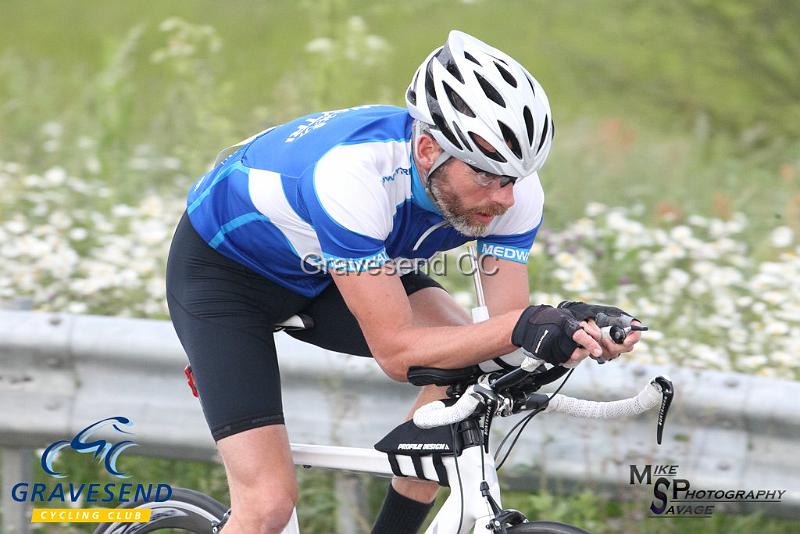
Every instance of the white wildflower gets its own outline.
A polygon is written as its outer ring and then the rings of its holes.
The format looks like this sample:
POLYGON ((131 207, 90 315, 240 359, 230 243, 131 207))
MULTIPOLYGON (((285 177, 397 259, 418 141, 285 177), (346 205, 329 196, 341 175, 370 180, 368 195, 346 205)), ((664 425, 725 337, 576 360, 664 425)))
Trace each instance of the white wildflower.
POLYGON ((64 129, 62 125, 57 122, 52 121, 45 123, 42 127, 42 133, 47 136, 52 137, 60 137, 63 133, 64 129))
POLYGON ((95 140, 89 137, 85 136, 79 136, 77 143, 78 147, 83 150, 89 150, 95 148, 96 144, 95 140))
POLYGON ((13 219, 5 223, 5 228, 9 233, 18 235, 24 233, 28 227, 24 220, 17 219, 13 219))
POLYGON ((45 152, 52 153, 59 151, 61 147, 61 143, 59 139, 48 139, 42 144, 42 148, 45 152))
POLYGON ((85 314, 88 310, 88 305, 84 302, 71 302, 67 307, 67 312, 74 314, 85 314))
POLYGON ((81 241, 85 240, 88 236, 88 232, 85 228, 77 227, 70 230, 69 234, 69 238, 74 241, 81 241))
POLYGON ((71 226, 73 222, 71 218, 68 214, 61 210, 52 212, 48 220, 51 225, 55 228, 60 230, 64 230, 71 226))
POLYGON ((157 217, 163 214, 164 208, 163 201, 159 196, 153 195, 149 195, 139 204, 138 209, 142 215, 150 217, 157 217))
POLYGON ((675 268, 668 270, 666 284, 672 286, 676 288, 681 289, 687 286, 691 279, 690 275, 683 270, 675 268))
POLYGON ((23 183, 26 187, 33 188, 41 187, 45 185, 44 180, 40 176, 36 175, 28 175, 23 178, 23 183))
POLYGON ((589 202, 585 208, 585 212, 588 217, 596 217, 603 214, 607 212, 608 209, 606 205, 596 202, 589 202))
POLYGON ((347 22, 348 28, 351 32, 358 33, 363 33, 366 29, 366 24, 364 20, 361 16, 354 15, 349 18, 347 22))
POLYGON ((310 41, 305 45, 305 50, 310 53, 328 54, 332 53, 334 48, 334 44, 332 40, 328 38, 323 37, 317 38, 310 41))
POLYGON ((766 365, 770 362, 767 357, 763 355, 752 355, 737 359, 738 363, 741 368, 745 370, 752 370, 762 366, 766 365))
POLYGON ((136 215, 136 210, 130 206, 123 204, 119 204, 114 206, 113 206, 111 211, 113 216, 116 218, 121 218, 132 217, 136 215))
POLYGON ((66 181, 67 177, 66 171, 61 167, 57 166, 49 169, 45 172, 43 177, 45 182, 50 186, 58 186, 62 184, 66 181))
POLYGON ((670 232, 670 237, 674 240, 680 243, 684 243, 693 237, 691 228, 684 225, 680 225, 673 228, 670 232))
POLYGON ((97 157, 91 156, 85 159, 84 164, 85 169, 92 174, 96 174, 100 172, 102 167, 100 161, 97 157))
POLYGON ((688 288, 690 292, 696 295, 703 295, 709 291, 709 285, 704 280, 698 279, 690 283, 689 288, 688 288))
POLYGON ((579 264, 573 271, 571 277, 563 287, 567 290, 572 292, 587 291, 591 289, 597 284, 594 276, 590 269, 584 265, 579 264))
POLYGON ((772 321, 767 322, 764 329, 766 334, 770 335, 775 337, 784 336, 788 334, 790 330, 789 326, 785 322, 774 320, 770 320, 772 321))
POLYGON ((777 291, 767 291, 761 294, 761 299, 768 304, 773 305, 778 305, 785 301, 786 297, 784 293, 777 291))
POLYGON ((709 223, 707 218, 697 215, 690 215, 687 219, 688 223, 694 226, 703 228, 707 227, 709 223))
POLYGON ((169 231, 161 221, 153 219, 147 219, 136 225, 137 233, 138 237, 143 243, 151 245, 162 242, 167 238, 169 231))
POLYGON ((577 266, 577 260, 571 253, 561 251, 554 257, 556 264, 563 268, 568 269, 573 268, 577 266))
POLYGON ((794 232, 789 226, 781 226, 774 229, 770 234, 770 241, 772 245, 777 248, 786 248, 792 245, 794 241, 794 232))

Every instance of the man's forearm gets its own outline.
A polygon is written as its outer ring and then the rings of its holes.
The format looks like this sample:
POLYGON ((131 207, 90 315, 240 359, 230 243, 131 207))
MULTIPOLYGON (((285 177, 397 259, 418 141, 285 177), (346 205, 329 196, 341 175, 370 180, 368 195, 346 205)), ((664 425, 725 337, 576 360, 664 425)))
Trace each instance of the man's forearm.
POLYGON ((445 368, 463 368, 511 352, 517 348, 511 344, 511 333, 523 310, 519 309, 502 314, 480 323, 457 326, 427 327, 412 326, 394 332, 390 343, 373 350, 377 361, 388 375, 397 380, 406 380, 406 374, 409 367, 418 366, 445 368))

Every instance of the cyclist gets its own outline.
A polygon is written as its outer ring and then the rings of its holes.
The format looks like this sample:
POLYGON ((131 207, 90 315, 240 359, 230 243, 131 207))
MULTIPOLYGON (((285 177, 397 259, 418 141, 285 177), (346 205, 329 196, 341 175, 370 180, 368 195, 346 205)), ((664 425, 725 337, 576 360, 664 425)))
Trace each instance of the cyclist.
MULTIPOLYGON (((304 116, 256 135, 194 184, 189 193, 188 206, 173 239, 166 274, 171 319, 192 366, 204 413, 225 465, 232 502, 232 517, 223 529, 226 534, 280 532, 290 518, 298 493, 282 409, 278 364, 271 326, 301 311, 315 319, 315 327, 291 334, 297 338, 335 351, 372 357, 393 380, 404 381, 410 365, 461 369, 523 348, 552 363, 576 363, 589 356, 611 359, 632 349, 641 334, 632 332, 620 346, 604 339, 592 319, 599 310, 613 315, 621 310, 573 302, 562 307, 528 306, 527 256, 542 220, 543 194, 537 173, 547 158, 554 131, 548 99, 539 83, 513 58, 467 34, 452 30, 445 44, 432 52, 418 68, 406 93, 406 107, 362 106, 304 116), (403 259, 427 258, 476 238, 486 274, 482 278, 491 319, 476 325, 436 281, 418 271, 398 272, 403 259)), ((399 477, 391 483, 373 532, 416 532, 432 504, 437 484, 399 477)), ((431 386, 422 389, 413 408, 444 396, 442 389, 431 386)))

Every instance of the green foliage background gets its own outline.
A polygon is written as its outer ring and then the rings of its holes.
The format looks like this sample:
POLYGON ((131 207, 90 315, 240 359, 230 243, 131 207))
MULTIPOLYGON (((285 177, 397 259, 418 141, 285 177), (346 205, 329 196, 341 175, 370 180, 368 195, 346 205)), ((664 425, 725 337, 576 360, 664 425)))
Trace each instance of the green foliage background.
MULTIPOLYGON (((654 207, 660 203, 699 213, 746 211, 762 226, 786 220, 798 231, 797 169, 800 158, 800 77, 795 65, 800 47, 800 3, 789 1, 711 1, 641 2, 628 0, 543 2, 534 0, 457 2, 412 0, 407 2, 330 0, 320 2, 171 0, 157 3, 41 0, 34 2, 4 0, 2 10, 8 24, 0 38, 0 157, 40 167, 54 162, 33 143, 43 122, 61 120, 72 137, 83 133, 99 136, 103 172, 113 177, 117 193, 140 189, 143 181, 159 185, 163 177, 130 173, 122 163, 140 144, 154 144, 165 153, 181 157, 188 177, 200 174, 217 150, 272 124, 314 110, 372 102, 401 104, 409 76, 429 50, 443 41, 449 28, 460 28, 493 43, 524 63, 548 90, 558 129, 554 152, 541 176, 548 194, 547 221, 557 224, 575 216, 591 198, 616 206, 636 199, 654 207), (169 16, 215 28, 216 46, 209 36, 158 32, 158 25, 169 16), (182 39, 194 46, 193 54, 156 64, 152 53, 182 39), (336 43, 331 54, 308 53, 306 43, 322 36, 336 43), (364 39, 371 34, 382 36, 390 50, 374 54, 364 53, 364 39), (351 22, 357 14, 364 27, 351 22)), ((59 155, 57 163, 71 165, 59 155)))

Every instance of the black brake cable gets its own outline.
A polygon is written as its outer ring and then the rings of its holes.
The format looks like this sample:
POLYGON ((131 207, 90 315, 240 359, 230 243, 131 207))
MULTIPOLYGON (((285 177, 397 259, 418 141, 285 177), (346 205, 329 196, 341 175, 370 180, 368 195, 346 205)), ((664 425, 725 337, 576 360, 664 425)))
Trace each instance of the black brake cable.
POLYGON ((458 528, 456 532, 461 532, 464 514, 464 499, 463 488, 458 461, 458 455, 461 453, 457 449, 456 435, 455 430, 457 423, 449 424, 453 443, 454 460, 458 481, 460 496, 460 502, 461 508, 459 524, 458 528))
POLYGON ((542 411, 546 409, 550 401, 555 395, 559 393, 573 372, 574 367, 566 375, 558 387, 542 406, 532 412, 516 423, 503 439, 499 445, 494 457, 496 462, 500 454, 505 443, 518 428, 522 425, 502 459, 496 466, 496 471, 500 469, 508 458, 525 428, 532 418, 542 411))

